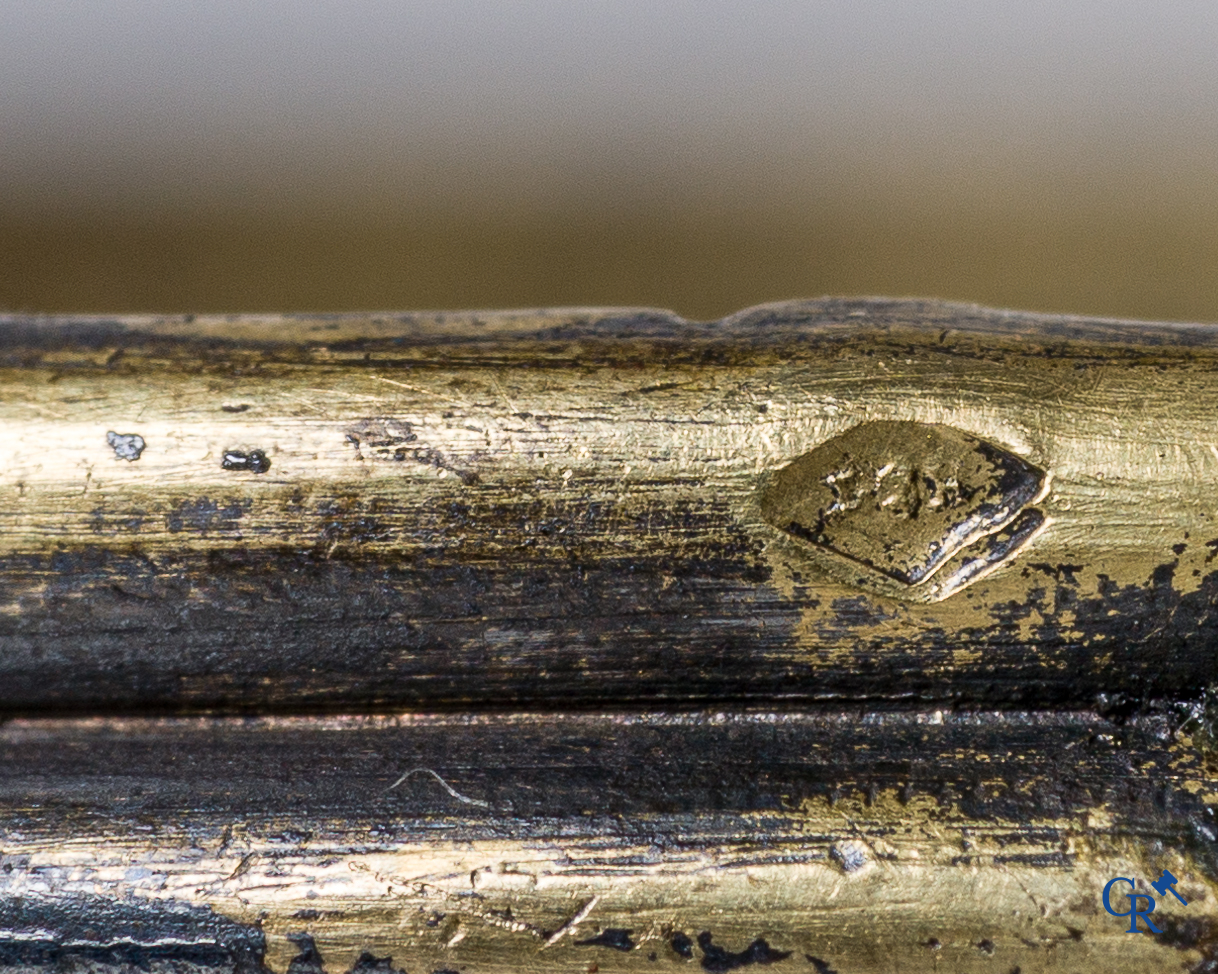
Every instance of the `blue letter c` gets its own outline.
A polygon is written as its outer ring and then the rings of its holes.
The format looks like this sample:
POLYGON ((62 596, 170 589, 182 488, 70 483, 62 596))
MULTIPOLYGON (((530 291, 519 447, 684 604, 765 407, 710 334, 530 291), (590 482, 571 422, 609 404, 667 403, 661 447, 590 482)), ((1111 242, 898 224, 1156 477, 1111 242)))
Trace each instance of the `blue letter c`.
POLYGON ((1135 885, 1132 879, 1121 877, 1116 877, 1108 882, 1104 888, 1102 896, 1103 904, 1107 912, 1116 917, 1122 917, 1129 916, 1133 910, 1133 906, 1131 903, 1131 910, 1123 913, 1119 913, 1113 909, 1110 903, 1110 888, 1117 882, 1127 882, 1133 889, 1135 885))

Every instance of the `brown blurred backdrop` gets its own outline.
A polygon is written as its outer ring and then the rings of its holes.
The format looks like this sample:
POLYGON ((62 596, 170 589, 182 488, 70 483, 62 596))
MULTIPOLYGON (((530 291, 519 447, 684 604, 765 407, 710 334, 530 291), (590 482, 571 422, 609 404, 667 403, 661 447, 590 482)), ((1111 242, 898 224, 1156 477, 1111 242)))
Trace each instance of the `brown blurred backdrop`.
POLYGON ((1210 3, 1032 2, 684 2, 316 0, 313 4, 111 0, 94 4, 14 0, 0 10, 0 308, 20 312, 225 311, 504 307, 576 304, 660 306, 705 319, 762 301, 836 293, 940 296, 1019 308, 1149 318, 1218 320, 1218 5, 1210 3))

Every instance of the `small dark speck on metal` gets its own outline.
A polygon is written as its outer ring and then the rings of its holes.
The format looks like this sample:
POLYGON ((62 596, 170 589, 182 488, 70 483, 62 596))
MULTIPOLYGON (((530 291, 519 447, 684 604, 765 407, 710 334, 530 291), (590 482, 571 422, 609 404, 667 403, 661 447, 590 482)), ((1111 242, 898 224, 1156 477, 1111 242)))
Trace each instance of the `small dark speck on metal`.
POLYGON ((258 474, 264 473, 270 469, 271 462, 262 450, 253 450, 248 453, 237 451, 226 451, 222 460, 222 468, 226 470, 246 470, 258 474))

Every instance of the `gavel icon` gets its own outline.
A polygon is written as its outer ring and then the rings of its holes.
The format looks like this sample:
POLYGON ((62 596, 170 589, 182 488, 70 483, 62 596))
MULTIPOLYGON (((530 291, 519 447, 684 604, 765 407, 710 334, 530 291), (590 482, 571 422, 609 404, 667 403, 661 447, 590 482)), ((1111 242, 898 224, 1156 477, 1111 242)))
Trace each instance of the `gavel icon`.
POLYGON ((1187 902, 1177 893, 1173 887, 1178 880, 1169 870, 1164 869, 1159 879, 1151 884, 1151 885, 1161 897, 1165 895, 1169 892, 1182 904, 1188 906, 1187 902))

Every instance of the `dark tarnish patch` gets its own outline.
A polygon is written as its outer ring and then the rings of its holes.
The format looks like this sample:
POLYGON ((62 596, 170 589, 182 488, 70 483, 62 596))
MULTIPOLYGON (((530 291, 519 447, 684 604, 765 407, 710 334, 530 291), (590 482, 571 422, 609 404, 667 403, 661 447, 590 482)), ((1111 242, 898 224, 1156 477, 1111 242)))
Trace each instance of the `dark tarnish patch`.
POLYGON ((829 607, 833 614, 826 619, 817 621, 816 626, 818 633, 827 640, 832 640, 836 634, 884 626, 898 619, 898 612, 906 610, 889 611, 881 604, 875 603, 865 596, 834 598, 829 607))
POLYGON ((224 453, 221 464, 223 469, 234 471, 247 471, 257 474, 267 473, 271 466, 271 462, 263 450, 253 450, 248 453, 235 450, 229 450, 224 453))
MULTIPOLYGON (((530 354, 547 364, 562 355, 562 361, 632 365, 664 361, 669 364, 753 364, 768 354, 782 361, 797 361, 811 349, 857 348, 862 338, 874 349, 909 352, 906 329, 939 332, 938 348, 984 362, 1008 363, 1012 356, 1062 358, 1079 355, 1078 342, 1089 345, 1087 363, 1142 363, 1147 349, 1212 348, 1218 344, 1211 329, 992 312, 969 305, 888 299, 802 301, 745 309, 717 322, 689 322, 670 313, 647 311, 602 315, 570 312, 560 318, 543 318, 527 329, 494 315, 484 322, 461 313, 450 317, 455 328, 438 328, 436 315, 398 314, 377 319, 386 329, 370 333, 348 324, 345 333, 319 345, 315 334, 304 338, 271 328, 260 334, 168 334, 153 332, 137 322, 95 318, 51 322, 31 317, 8 316, 0 360, 11 365, 38 366, 46 352, 56 354, 55 367, 102 371, 90 354, 65 365, 64 351, 123 348, 132 371, 146 367, 148 358, 170 362, 176 369, 200 371, 233 364, 254 367, 278 363, 331 363, 338 353, 355 367, 383 369, 377 353, 398 354, 411 349, 511 349, 516 361, 530 354)), ((334 316, 291 316, 286 322, 292 330, 334 324, 334 316)), ((164 320, 188 323, 192 316, 164 320)))
POLYGON ((587 939, 576 941, 579 946, 590 946, 603 947, 623 952, 628 952, 634 949, 635 944, 631 939, 632 930, 619 928, 606 928, 595 937, 587 939))
POLYGON ((368 951, 363 951, 350 970, 348 974, 408 974, 404 969, 393 967, 392 956, 382 957, 376 957, 368 951))
MULTIPOLYGON (((1142 586, 1101 585, 1100 595, 1085 599, 1064 582, 1018 603, 992 605, 974 629, 905 628, 906 607, 860 596, 841 605, 816 628, 822 645, 849 648, 859 665, 829 669, 789 663, 791 632, 802 607, 773 593, 743 607, 730 597, 744 586, 764 587, 768 570, 747 538, 723 527, 723 542, 647 559, 563 546, 575 527, 590 523, 598 536, 620 521, 612 506, 589 504, 580 509, 526 506, 510 514, 531 519, 532 535, 505 565, 454 563, 465 522, 504 516, 486 504, 435 508, 428 529, 449 548, 411 560, 376 558, 363 547, 386 529, 368 502, 355 518, 337 511, 325 531, 296 550, 277 547, 155 553, 96 547, 0 558, 0 598, 20 606, 20 614, 0 614, 0 644, 11 663, 2 704, 10 709, 62 705, 85 699, 157 706, 243 706, 246 694, 266 705, 272 699, 312 707, 321 699, 396 701, 605 699, 604 673, 615 673, 614 692, 654 700, 770 695, 939 701, 1017 706, 1094 706, 1097 692, 1138 701, 1195 697, 1218 677, 1211 641, 1218 635, 1218 572, 1198 581, 1199 590, 1182 595, 1171 583, 1170 565, 1142 586), (927 666, 925 660, 945 657, 962 639, 985 655, 985 668, 927 666), (122 659, 122 674, 111 675, 103 663, 87 685, 54 659, 122 659), (230 645, 234 609, 259 639, 258 667, 230 645), (317 646, 346 647, 323 672, 314 669, 317 646), (182 677, 207 658, 211 676, 182 677), (539 637, 563 653, 536 650, 539 637), (879 625, 896 611, 898 625, 879 625)), ((247 500, 180 503, 169 519, 170 529, 237 533, 247 500)), ((723 524, 715 510, 679 514, 700 528, 723 524)))
MULTIPOLYGON (((1039 620, 1030 627, 1032 644, 1044 647, 1063 663, 1069 679, 1059 678, 1058 694, 1090 685, 1093 693, 1123 694, 1139 701, 1162 696, 1195 698, 1217 676, 1205 661, 1204 647, 1212 641, 1218 620, 1218 571, 1202 578, 1196 590, 1185 594, 1174 586, 1175 562, 1159 565, 1143 585, 1117 586, 1101 573, 1096 596, 1080 597, 1073 566, 1045 566, 1058 580, 1052 591, 1034 590, 1025 605, 999 604, 989 612, 994 621, 1019 617, 1039 620), (1111 657, 1103 676, 1097 671, 1094 659, 1096 646, 1111 657)), ((979 645, 984 646, 987 634, 982 630, 979 645)), ((1028 691, 1045 693, 1044 685, 1028 691)))
POLYGON ((203 908, 149 903, 127 903, 99 897, 80 896, 47 898, 25 896, 0 898, 0 968, 43 968, 62 972, 97 966, 180 972, 202 969, 247 974, 264 974, 265 937, 257 928, 236 923, 203 908))
POLYGON ((1190 736, 1195 747, 1210 756, 1218 755, 1218 687, 1212 684, 1203 689, 1195 700, 1179 704, 1180 718, 1179 734, 1190 736))
POLYGON ((148 514, 144 509, 132 508, 116 515, 108 510, 104 502, 89 512, 89 528, 92 533, 98 535, 140 534, 145 524, 148 514))
POLYGON ((1075 564, 1060 563, 1056 565, 1036 562, 1028 562, 1027 568, 1041 573, 1067 585, 1078 585, 1077 575, 1085 570, 1086 566, 1075 564))
POLYGON ((324 963, 312 936, 306 933, 289 933, 286 938, 298 947, 298 954, 292 959, 287 970, 287 974, 325 974, 324 963))
POLYGON ((678 932, 672 935, 670 943, 674 952, 684 959, 693 959, 693 942, 689 936, 683 932, 678 932))
MULTIPOLYGON (((1135 719, 1119 726, 1091 715, 1034 713, 946 715, 942 724, 928 724, 917 714, 892 713, 873 725, 838 713, 792 715, 778 722, 703 713, 675 727, 643 715, 628 727, 612 717, 556 713, 528 725, 489 714, 485 721, 392 727, 378 723, 339 734, 288 718, 279 729, 252 729, 243 721, 222 721, 208 728, 194 722, 90 721, 7 742, 0 814, 20 818, 29 802, 19 783, 37 776, 43 803, 70 829, 74 808, 96 808, 115 833, 140 828, 175 795, 185 795, 217 829, 282 802, 300 780, 309 779, 310 804, 335 820, 367 821, 375 837, 417 835, 430 816, 453 815, 453 799, 437 786, 401 790, 390 808, 385 791, 402 769, 368 755, 411 754, 410 765, 431 768, 459 788, 487 797, 503 815, 462 814, 461 840, 535 836, 535 821, 579 818, 592 808, 616 821, 644 821, 652 842, 679 844, 692 814, 715 824, 713 835, 750 834, 757 812, 799 808, 806 799, 822 800, 834 790, 853 800, 873 789, 888 792, 912 777, 922 777, 921 793, 966 819, 1017 823, 1048 815, 1072 820, 1099 806, 1108 809, 1116 826, 1191 855, 1208 877, 1218 874, 1218 851, 1204 798, 1178 786, 1165 796, 1165 780, 1198 781, 1204 765, 1178 766, 1179 752, 1165 747, 1162 723, 1135 719), (453 754, 486 754, 476 785, 466 771, 448 766, 453 754), (714 774, 689 774, 706 763, 713 756, 714 774), (1014 745, 1024 760, 1005 760, 1014 745), (106 755, 106 768, 99 771, 95 755, 106 755), (189 763, 171 760, 184 752, 192 757, 189 763)), ((1005 854, 1061 850, 1073 830, 1013 825, 990 834, 1005 854)), ((976 865, 1000 869, 990 853, 975 856, 976 865)), ((621 865, 621 860, 587 860, 585 868, 621 865)), ((689 940, 673 938, 675 953, 689 940)))
POLYGON ((792 951, 780 951, 770 947, 764 938, 757 938, 742 952, 732 952, 711 943, 713 939, 709 930, 698 934, 697 942, 703 953, 701 967, 712 974, 724 974, 735 969, 756 964, 767 965, 784 960, 791 956, 792 951))
POLYGON ((265 521, 250 522, 251 499, 215 497, 177 501, 167 520, 170 531, 232 532, 228 548, 177 546, 146 552, 125 539, 125 549, 95 547, 0 558, 0 598, 22 605, 20 614, 0 613, 0 649, 23 660, 9 659, 0 707, 83 696, 124 706, 193 705, 199 694, 243 707, 295 698, 295 705, 316 706, 322 691, 336 704, 424 696, 480 700, 485 685, 499 701, 604 697, 608 687, 597 675, 609 667, 637 674, 626 692, 648 695, 746 689, 767 693, 790 688, 790 672, 757 673, 757 651, 781 650, 799 616, 799 607, 777 595, 741 606, 733 593, 765 584, 772 570, 761 557, 760 544, 731 519, 725 503, 717 501, 635 508, 598 500, 450 503, 417 510, 418 531, 432 543, 409 557, 367 549, 395 525, 377 510, 378 499, 351 494, 314 503, 300 498, 297 521, 316 533, 293 546, 244 543, 242 535, 260 538, 265 521), (501 563, 466 560, 471 528, 524 523, 527 534, 519 548, 506 549, 501 563), (620 550, 620 530, 635 530, 636 522, 657 530, 678 529, 690 537, 680 548, 648 554, 620 550), (232 641, 235 620, 259 646, 256 659, 232 641), (97 660, 96 680, 84 681, 65 659, 97 660), (707 614, 730 618, 744 608, 745 625, 707 626, 707 614), (317 668, 317 652, 330 653, 327 667, 317 668), (33 590, 31 571, 43 579, 33 590))
POLYGON ((831 967, 829 963, 813 955, 805 954, 807 961, 812 964, 817 974, 838 974, 837 970, 831 967))
POLYGON ((1201 960, 1189 969, 1189 974, 1215 974, 1218 970, 1218 932, 1211 918, 1187 917, 1155 913, 1155 924, 1163 931, 1154 937, 1158 943, 1181 950, 1196 950, 1202 954, 1201 960))
POLYGON ((145 441, 139 434, 120 434, 109 430, 106 435, 108 444, 113 448, 116 458, 133 462, 139 459, 146 445, 145 441))
MULTIPOLYGON (((957 630, 928 626, 893 636, 891 622, 908 611, 888 601, 867 596, 833 600, 833 614, 816 619, 813 629, 824 645, 847 645, 858 660, 856 677, 869 672, 882 694, 957 702, 1022 705, 1034 700, 1037 706, 1093 705, 1099 692, 1122 702, 1129 713, 1153 698, 1197 699, 1207 685, 1218 683, 1218 668, 1209 647, 1218 636, 1218 571, 1192 581, 1197 590, 1183 594, 1173 583, 1177 565, 1173 561, 1156 567, 1142 584, 1119 586, 1100 573, 1095 595, 1080 595, 1083 580, 1076 565, 1024 565, 1025 578, 1045 573, 1057 583, 1029 589, 1027 599, 989 604, 980 624, 957 630), (924 660, 947 654, 962 642, 984 654, 986 669, 927 667, 924 660)), ((845 674, 821 672, 821 680, 844 687, 850 680, 845 674)))
POLYGON ((328 558, 339 545, 360 545, 388 541, 394 534, 381 515, 382 499, 374 497, 366 500, 352 494, 345 494, 339 497, 329 498, 318 503, 316 508, 317 520, 321 525, 317 538, 316 550, 328 558))
POLYGON ((170 533, 192 532, 205 536, 210 532, 240 532, 239 520, 252 508, 252 501, 247 498, 227 498, 223 503, 204 497, 194 500, 184 500, 165 515, 165 527, 170 533))
POLYGON ((357 456, 361 458, 387 460, 399 462, 406 460, 408 452, 406 445, 418 440, 411 423, 390 417, 370 417, 353 424, 346 432, 346 439, 354 446, 357 456))
POLYGON ((464 485, 471 486, 478 483, 480 479, 477 473, 455 466, 439 451, 432 448, 424 448, 410 451, 410 459, 415 462, 454 474, 458 477, 464 485))
POLYGON ((448 472, 455 475, 467 486, 479 483, 479 477, 475 472, 460 467, 451 462, 442 452, 431 447, 416 445, 418 438, 411 423, 391 417, 371 417, 359 421, 346 430, 346 440, 352 444, 359 459, 398 462, 412 462, 448 472))

